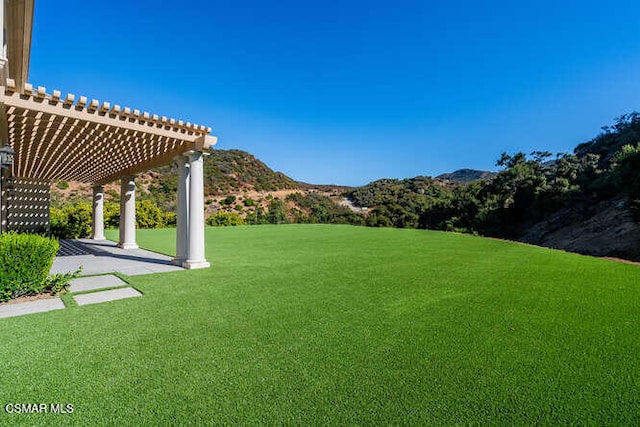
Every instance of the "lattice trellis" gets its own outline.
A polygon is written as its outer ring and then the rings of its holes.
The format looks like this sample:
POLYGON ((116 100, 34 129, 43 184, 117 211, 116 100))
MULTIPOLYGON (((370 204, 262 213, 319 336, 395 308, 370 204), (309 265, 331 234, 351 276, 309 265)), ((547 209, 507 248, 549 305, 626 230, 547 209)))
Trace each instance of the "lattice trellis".
POLYGON ((122 175, 140 173, 154 167, 169 163, 176 156, 190 150, 202 151, 211 148, 216 142, 216 138, 209 135, 212 128, 146 113, 95 100, 88 102, 86 97, 79 97, 69 94, 63 99, 56 89, 50 95, 43 86, 33 90, 33 86, 26 83, 24 93, 15 92, 15 82, 8 78, 3 100, 8 126, 8 142, 16 152, 13 173, 16 177, 49 181, 55 179, 63 179, 95 184, 104 184, 117 179, 122 175))
POLYGON ((7 189, 6 180, 3 186, 4 192, 4 196, 8 202, 5 208, 3 217, 6 222, 6 228, 8 231, 29 232, 34 233, 47 232, 49 227, 50 189, 49 182, 27 179, 18 179, 14 180, 12 189, 7 189))

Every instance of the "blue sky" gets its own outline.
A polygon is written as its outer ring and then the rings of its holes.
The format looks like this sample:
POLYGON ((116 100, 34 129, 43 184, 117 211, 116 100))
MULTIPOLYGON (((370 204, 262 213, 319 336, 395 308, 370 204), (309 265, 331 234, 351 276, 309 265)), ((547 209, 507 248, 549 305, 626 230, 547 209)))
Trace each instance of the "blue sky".
POLYGON ((239 148, 251 152, 270 166, 298 180, 315 183, 358 185, 383 177, 403 178, 419 175, 435 175, 465 167, 492 170, 499 153, 536 150, 571 151, 574 146, 591 138, 615 117, 640 108, 640 24, 639 2, 565 1, 333 1, 183 1, 167 7, 151 0, 96 2, 82 0, 36 1, 30 75, 32 84, 90 97, 214 127, 221 149, 239 148))

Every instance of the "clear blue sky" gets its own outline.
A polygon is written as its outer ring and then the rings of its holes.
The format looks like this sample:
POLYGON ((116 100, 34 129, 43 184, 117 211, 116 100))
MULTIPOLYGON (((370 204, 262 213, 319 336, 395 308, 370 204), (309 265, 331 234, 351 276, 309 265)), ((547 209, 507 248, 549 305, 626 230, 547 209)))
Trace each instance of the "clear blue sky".
POLYGON ((640 1, 437 1, 375 0, 183 1, 165 3, 147 0, 98 2, 82 0, 36 0, 30 78, 32 83, 172 117, 212 126, 222 149, 245 149, 275 169, 306 182, 358 185, 383 177, 403 178, 418 175, 435 175, 461 168, 492 169, 500 153, 544 149, 554 152, 567 151, 596 135, 601 127, 620 114, 640 109, 640 1))

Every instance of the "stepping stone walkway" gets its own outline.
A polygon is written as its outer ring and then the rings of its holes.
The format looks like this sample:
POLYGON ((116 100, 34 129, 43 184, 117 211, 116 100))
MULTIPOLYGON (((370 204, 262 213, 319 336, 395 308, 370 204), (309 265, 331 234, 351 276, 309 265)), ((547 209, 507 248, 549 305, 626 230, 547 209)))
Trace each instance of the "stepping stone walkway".
MULTIPOLYGON (((124 287, 128 284, 115 275, 103 275, 105 276, 83 277, 72 280, 70 286, 70 293, 87 292, 110 288, 118 288, 109 290, 86 293, 72 296, 78 305, 86 305, 118 300, 127 298, 143 296, 140 292, 131 287, 124 287)), ((17 303, 0 305, 0 318, 12 317, 27 314, 58 310, 66 308, 63 302, 60 298, 51 298, 17 303)))
POLYGON ((73 297, 78 305, 86 305, 99 303, 134 297, 143 296, 140 292, 130 287, 123 288, 78 295, 73 297))
POLYGON ((28 314, 64 309, 65 305, 60 298, 54 298, 52 299, 46 299, 31 301, 20 303, 16 303, 0 306, 0 318, 4 318, 18 316, 28 314))
POLYGON ((104 275, 102 276, 84 277, 73 279, 70 284, 70 292, 75 293, 95 290, 109 288, 127 286, 127 283, 122 280, 118 277, 114 275, 104 275))
POLYGON ((131 287, 122 288, 128 284, 115 275, 105 275, 103 276, 86 277, 75 279, 71 282, 70 291, 72 293, 82 292, 110 288, 120 288, 111 290, 95 292, 72 296, 78 305, 86 305, 117 300, 127 298, 142 296, 140 292, 131 287))

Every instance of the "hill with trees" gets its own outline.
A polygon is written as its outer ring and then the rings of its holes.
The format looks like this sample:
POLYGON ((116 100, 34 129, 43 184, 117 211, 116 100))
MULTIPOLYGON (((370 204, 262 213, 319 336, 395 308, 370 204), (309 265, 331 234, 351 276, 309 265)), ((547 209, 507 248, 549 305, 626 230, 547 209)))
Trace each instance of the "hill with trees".
POLYGON ((472 169, 465 169, 467 168, 457 170, 451 173, 445 173, 437 176, 436 178, 446 180, 458 182, 463 183, 467 183, 481 179, 488 179, 494 177, 497 172, 483 171, 472 169))
MULTIPOLYGON (((403 179, 380 179, 358 188, 307 184, 299 182, 270 168, 252 155, 240 150, 216 150, 204 160, 206 213, 209 225, 225 225, 279 223, 332 223, 445 230, 511 239, 595 255, 640 260, 640 113, 630 113, 617 118, 613 125, 602 128, 602 132, 591 140, 577 146, 573 153, 552 154, 544 151, 511 154, 503 153, 497 161, 498 173, 465 169, 433 178, 425 176, 403 179)), ((175 220, 176 169, 172 166, 165 166, 141 175, 137 180, 139 205, 139 227, 171 226, 175 220)), ((65 229, 55 225, 78 222, 69 218, 86 218, 90 211, 90 188, 76 183, 57 182, 52 185, 52 222, 54 230, 65 229)), ((106 226, 117 226, 118 187, 116 182, 106 188, 106 226)))

